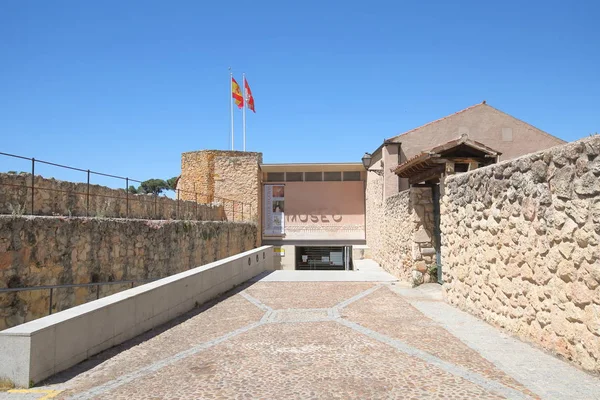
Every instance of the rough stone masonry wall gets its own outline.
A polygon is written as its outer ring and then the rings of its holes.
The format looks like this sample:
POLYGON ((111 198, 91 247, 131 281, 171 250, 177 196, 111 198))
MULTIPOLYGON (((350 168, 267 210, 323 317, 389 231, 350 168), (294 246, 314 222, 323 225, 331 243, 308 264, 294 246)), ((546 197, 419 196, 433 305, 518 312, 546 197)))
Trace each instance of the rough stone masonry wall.
MULTIPOLYGON (((34 215, 91 216, 122 218, 161 219, 188 219, 217 221, 225 218, 223 207, 219 205, 199 204, 194 201, 179 201, 162 196, 129 194, 123 189, 113 189, 98 185, 89 185, 89 209, 88 207, 87 184, 69 182, 35 176, 34 187, 34 215)), ((18 215, 31 214, 31 174, 14 174, 0 173, 0 214, 18 215)))
POLYGON ((384 211, 383 188, 383 177, 376 172, 368 170, 367 175, 365 199, 366 203, 366 207, 365 211, 366 215, 366 242, 369 249, 370 257, 375 260, 381 260, 384 249, 384 239, 382 234, 384 227, 384 211))
POLYGON ((600 135, 590 138, 448 178, 441 208, 442 248, 445 296, 449 302, 488 321, 575 362, 587 370, 600 372, 600 135))
POLYGON ((416 285, 430 281, 431 277, 428 273, 428 267, 434 262, 435 252, 433 244, 433 208, 431 188, 411 188, 383 200, 383 179, 374 172, 369 172, 366 197, 367 205, 367 242, 372 258, 380 264, 384 269, 400 279, 416 285))
MULTIPOLYGON (((44 217, 18 217, 0 216, 0 288, 63 284, 101 282, 123 280, 140 280, 164 277, 254 248, 258 234, 256 224, 246 223, 182 221, 162 221, 84 218, 44 217)), ((46 290, 5 294, 0 294, 0 329, 47 315, 50 293, 46 290)), ((59 311, 96 298, 95 288, 79 288, 75 289, 58 289, 54 291, 53 310, 59 311)), ((128 286, 104 286, 101 290, 102 296, 122 290, 128 286)))
MULTIPOLYGON (((244 202, 244 205, 236 205, 236 220, 242 214, 245 219, 249 216, 256 222, 258 222, 258 212, 260 205, 261 186, 260 177, 260 170, 259 166, 262 161, 262 157, 256 153, 248 153, 241 156, 220 155, 214 158, 214 172, 215 178, 214 187, 215 195, 218 196, 244 202)), ((232 210, 227 208, 230 204, 226 204, 225 211, 231 214, 232 210)))
POLYGON ((260 165, 262 161, 262 153, 230 151, 204 150, 184 153, 182 155, 181 176, 178 187, 182 189, 181 198, 191 200, 194 195, 190 194, 194 191, 205 194, 204 201, 213 201, 222 202, 222 198, 236 201, 235 205, 228 201, 223 202, 226 215, 228 220, 252 220, 259 223, 261 186, 260 179, 260 165))
POLYGON ((411 224, 410 228, 413 235, 410 237, 411 245, 411 258, 412 264, 407 264, 406 267, 412 267, 411 273, 412 283, 417 286, 422 283, 433 282, 437 280, 437 270, 429 270, 436 263, 435 256, 435 249, 433 199, 432 189, 429 187, 413 187, 409 189, 410 193, 410 199, 409 208, 411 215, 411 224))
POLYGON ((381 246, 378 250, 375 260, 387 271, 404 281, 410 282, 412 278, 411 272, 412 268, 412 260, 411 253, 413 232, 412 227, 413 223, 412 218, 412 206, 410 203, 410 191, 406 190, 388 198, 383 203, 383 219, 382 230, 377 234, 381 235, 380 242, 381 246))
POLYGON ((428 272, 430 266, 434 263, 435 253, 433 242, 433 208, 431 187, 414 187, 387 198, 384 202, 383 223, 380 242, 381 246, 378 252, 376 260, 385 270, 402 280, 417 285, 435 280, 428 272))

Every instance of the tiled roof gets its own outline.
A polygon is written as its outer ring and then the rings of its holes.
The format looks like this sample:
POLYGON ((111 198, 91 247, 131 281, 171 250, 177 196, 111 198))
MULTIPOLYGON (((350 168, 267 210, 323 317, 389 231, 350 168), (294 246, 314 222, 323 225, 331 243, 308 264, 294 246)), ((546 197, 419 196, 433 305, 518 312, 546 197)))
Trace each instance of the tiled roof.
POLYGON ((395 174, 400 174, 408 169, 416 166, 420 164, 429 164, 429 160, 435 157, 439 157, 440 153, 453 149, 461 145, 465 145, 490 155, 497 156, 501 154, 501 153, 479 142, 470 140, 467 135, 463 135, 458 138, 437 146, 429 150, 416 155, 398 165, 394 170, 395 174))
POLYGON ((480 142, 474 141, 469 139, 468 136, 463 134, 458 138, 437 146, 428 151, 428 153, 439 153, 453 148, 459 145, 463 144, 491 155, 498 155, 502 154, 502 153, 491 148, 480 142))

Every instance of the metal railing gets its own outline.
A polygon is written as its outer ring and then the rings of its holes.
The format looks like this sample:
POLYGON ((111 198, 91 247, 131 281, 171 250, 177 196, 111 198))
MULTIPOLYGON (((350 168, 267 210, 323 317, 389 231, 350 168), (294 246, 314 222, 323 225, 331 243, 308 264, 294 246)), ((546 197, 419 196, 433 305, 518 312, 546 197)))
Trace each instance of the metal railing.
POLYGON ((130 284, 132 289, 136 283, 146 284, 161 278, 154 278, 156 279, 140 280, 126 280, 106 282, 101 282, 82 284, 73 284, 51 285, 36 286, 30 287, 6 288, 0 288, 0 294, 7 293, 12 293, 26 291, 49 290, 49 300, 48 315, 52 315, 53 303, 53 293, 55 289, 67 288, 96 287, 96 299, 100 299, 100 286, 130 284))
POLYGON ((229 218, 233 221, 252 221, 255 213, 252 204, 204 193, 179 189, 175 189, 176 198, 172 199, 164 196, 130 193, 129 188, 131 183, 141 184, 142 181, 126 177, 64 165, 56 163, 8 153, 0 152, 0 156, 8 157, 31 161, 31 181, 30 186, 25 183, 18 185, 0 181, 0 186, 11 187, 16 190, 21 189, 26 189, 24 195, 22 215, 51 215, 74 216, 63 210, 54 210, 52 214, 45 214, 40 211, 36 212, 36 191, 45 191, 85 197, 85 213, 76 216, 91 216, 90 199, 96 197, 102 198, 106 201, 113 199, 126 202, 124 215, 102 215, 105 217, 130 218, 130 203, 136 201, 148 203, 148 197, 152 203, 150 207, 153 211, 153 215, 135 216, 135 218, 153 220, 166 218, 159 218, 159 203, 167 199, 172 201, 174 209, 169 213, 172 217, 166 219, 200 219, 198 205, 218 203, 222 205, 224 214, 221 219, 225 220, 229 218), (86 183, 79 183, 68 182, 74 185, 85 185, 85 191, 66 190, 44 187, 36 187, 35 182, 35 176, 36 164, 43 164, 79 172, 86 173, 86 183), (124 189, 116 189, 108 187, 103 187, 109 190, 124 190, 124 195, 90 194, 90 187, 97 186, 90 183, 92 175, 122 180, 124 184, 124 189), (27 192, 31 190, 30 199, 27 192), (190 206, 194 209, 189 211, 190 206))

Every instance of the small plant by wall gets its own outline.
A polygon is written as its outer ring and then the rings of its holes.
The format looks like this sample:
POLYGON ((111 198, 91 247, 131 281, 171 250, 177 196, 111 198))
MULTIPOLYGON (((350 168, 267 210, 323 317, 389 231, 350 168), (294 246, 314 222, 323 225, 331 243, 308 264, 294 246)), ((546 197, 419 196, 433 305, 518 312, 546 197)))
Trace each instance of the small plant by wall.
POLYGON ((427 271, 429 275, 429 281, 432 282, 437 282, 438 278, 438 265, 435 263, 429 265, 427 271))

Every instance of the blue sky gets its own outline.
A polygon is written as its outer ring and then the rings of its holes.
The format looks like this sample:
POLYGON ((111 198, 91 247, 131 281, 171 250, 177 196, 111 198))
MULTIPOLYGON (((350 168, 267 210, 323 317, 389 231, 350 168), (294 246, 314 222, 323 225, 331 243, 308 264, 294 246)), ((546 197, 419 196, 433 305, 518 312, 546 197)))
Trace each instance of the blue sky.
MULTIPOLYGON (((256 1, 252 2, 182 1, 1 1, 0 5, 0 151, 141 179, 178 175, 181 151, 229 148, 229 65, 239 82, 245 71, 255 98, 257 113, 247 115, 248 150, 263 152, 265 162, 359 161, 363 153, 375 149, 384 139, 485 100, 490 104, 565 140, 574 140, 600 130, 600 7, 597 1, 509 1, 495 2, 473 1, 256 1)), ((29 164, 0 157, 0 170, 28 170, 29 164)), ((39 173, 64 179, 86 178, 40 166, 39 173)), ((241 149, 241 111, 236 111, 236 149, 241 149)))

